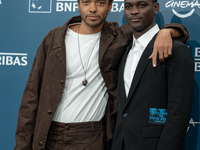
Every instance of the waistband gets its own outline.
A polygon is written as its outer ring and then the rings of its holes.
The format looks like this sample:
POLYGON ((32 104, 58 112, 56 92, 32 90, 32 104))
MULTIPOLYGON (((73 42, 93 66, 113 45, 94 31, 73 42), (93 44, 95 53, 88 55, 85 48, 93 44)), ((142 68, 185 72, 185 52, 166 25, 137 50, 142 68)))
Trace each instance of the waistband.
POLYGON ((52 123, 50 129, 50 130, 54 130, 58 131, 58 130, 62 131, 60 130, 65 130, 69 132, 78 132, 82 131, 83 132, 88 132, 86 131, 90 132, 98 130, 102 130, 103 128, 102 121, 87 122, 73 123, 63 123, 52 121, 52 123))

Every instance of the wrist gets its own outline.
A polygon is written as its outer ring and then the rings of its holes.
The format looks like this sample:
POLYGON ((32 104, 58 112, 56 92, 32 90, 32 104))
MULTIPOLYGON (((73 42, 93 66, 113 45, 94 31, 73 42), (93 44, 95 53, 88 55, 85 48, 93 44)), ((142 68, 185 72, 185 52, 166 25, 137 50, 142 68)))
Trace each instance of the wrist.
POLYGON ((165 29, 165 34, 166 34, 172 37, 173 38, 177 38, 181 36, 179 32, 175 29, 171 28, 165 28, 164 31, 165 29))
POLYGON ((173 29, 169 28, 167 28, 159 30, 164 34, 162 35, 166 35, 171 37, 175 34, 174 33, 173 29))

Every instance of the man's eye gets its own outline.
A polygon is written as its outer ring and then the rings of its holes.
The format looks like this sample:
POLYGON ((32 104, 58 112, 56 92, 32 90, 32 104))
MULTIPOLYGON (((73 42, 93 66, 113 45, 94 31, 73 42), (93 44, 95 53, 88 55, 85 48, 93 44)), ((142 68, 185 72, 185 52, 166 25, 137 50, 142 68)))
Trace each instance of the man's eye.
POLYGON ((143 4, 140 4, 139 7, 141 8, 143 8, 147 5, 143 4))
POLYGON ((90 2, 86 1, 83 1, 84 4, 88 4, 90 2))
POLYGON ((131 10, 131 6, 125 6, 125 9, 129 10, 130 8, 131 10))
POLYGON ((103 5, 105 3, 103 2, 98 2, 98 4, 103 5))

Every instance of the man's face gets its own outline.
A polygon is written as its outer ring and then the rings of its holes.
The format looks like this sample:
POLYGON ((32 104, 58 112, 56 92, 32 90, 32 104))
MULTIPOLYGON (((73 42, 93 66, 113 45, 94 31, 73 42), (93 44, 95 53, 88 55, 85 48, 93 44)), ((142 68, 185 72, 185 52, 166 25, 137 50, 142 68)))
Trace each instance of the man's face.
POLYGON ((155 15, 158 11, 159 9, 159 5, 158 3, 154 3, 153 0, 125 0, 125 7, 124 11, 125 17, 129 25, 133 28, 135 32, 141 32, 142 34, 149 30, 151 28, 155 25, 155 15))
POLYGON ((106 18, 108 13, 111 9, 112 7, 112 3, 109 4, 109 0, 79 0, 78 6, 81 16, 82 19, 85 24, 90 27, 98 27, 103 24, 106 18))

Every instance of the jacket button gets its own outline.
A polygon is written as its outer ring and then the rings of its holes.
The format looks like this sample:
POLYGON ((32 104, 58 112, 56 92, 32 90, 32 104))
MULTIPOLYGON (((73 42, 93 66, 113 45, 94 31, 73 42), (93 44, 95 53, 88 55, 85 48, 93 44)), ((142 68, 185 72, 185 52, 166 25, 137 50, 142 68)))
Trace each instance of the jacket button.
POLYGON ((64 81, 62 80, 60 80, 60 84, 63 85, 64 81))
POLYGON ((67 125, 65 128, 66 131, 69 131, 70 129, 69 125, 68 127, 67 125))
POLYGON ((52 114, 52 110, 48 110, 48 114, 51 115, 52 114))
POLYGON ((125 118, 129 115, 126 113, 124 113, 123 116, 125 118))
POLYGON ((39 146, 42 146, 43 144, 44 143, 40 141, 39 144, 39 146))

